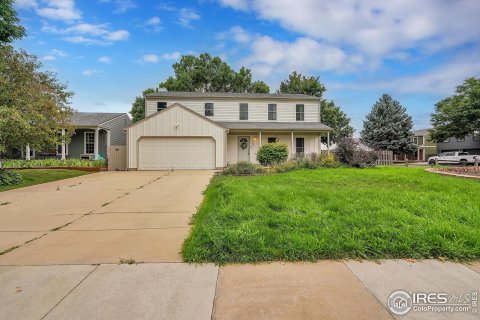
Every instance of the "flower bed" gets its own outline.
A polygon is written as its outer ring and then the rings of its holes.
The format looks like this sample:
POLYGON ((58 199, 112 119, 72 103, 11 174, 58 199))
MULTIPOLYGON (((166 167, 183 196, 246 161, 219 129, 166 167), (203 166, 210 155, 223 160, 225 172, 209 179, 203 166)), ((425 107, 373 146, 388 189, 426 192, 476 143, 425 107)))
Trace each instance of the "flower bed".
POLYGON ((441 174, 446 175, 462 177, 478 179, 480 179, 480 167, 444 167, 440 168, 430 168, 426 169, 427 171, 441 174))
POLYGON ((51 158, 47 159, 21 160, 6 160, 2 161, 2 167, 12 169, 35 168, 41 168, 70 169, 88 171, 100 171, 102 167, 106 167, 106 160, 91 160, 75 158, 68 159, 64 160, 51 158), (92 169, 90 170, 84 170, 86 169, 92 169))

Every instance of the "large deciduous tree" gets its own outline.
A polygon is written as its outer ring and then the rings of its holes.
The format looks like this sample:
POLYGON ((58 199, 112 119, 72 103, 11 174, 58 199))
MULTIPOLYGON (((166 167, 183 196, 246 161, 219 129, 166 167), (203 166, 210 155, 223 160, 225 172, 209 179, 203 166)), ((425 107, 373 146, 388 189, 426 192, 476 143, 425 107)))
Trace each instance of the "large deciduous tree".
POLYGON ((368 146, 377 149, 386 150, 390 150, 397 154, 404 154, 417 151, 417 147, 413 142, 413 124, 412 117, 406 113, 406 109, 397 101, 387 94, 383 94, 381 98, 375 103, 370 113, 367 115, 363 125, 363 129, 360 134, 362 142, 368 146))
POLYGON ((355 130, 350 124, 350 118, 341 110, 339 106, 336 106, 334 102, 330 101, 322 100, 321 105, 321 121, 325 124, 332 128, 332 130, 330 133, 330 143, 336 143, 341 139, 347 137, 351 137, 355 130))
POLYGON ((259 85, 252 86, 252 75, 250 69, 243 67, 237 72, 219 57, 213 57, 206 53, 202 53, 197 57, 193 55, 183 55, 179 62, 173 64, 174 76, 169 77, 165 82, 160 83, 159 87, 163 87, 170 91, 208 92, 250 92, 259 85))
POLYGON ((480 130, 480 78, 471 77, 467 79, 460 85, 456 89, 456 94, 439 101, 435 106, 435 112, 431 116, 431 122, 433 126, 431 133, 432 139, 436 141, 442 141, 450 137, 460 138, 480 130))
POLYGON ((289 75, 288 79, 282 81, 279 88, 278 93, 291 94, 305 94, 315 96, 321 99, 323 94, 326 90, 323 84, 319 81, 319 77, 312 76, 308 77, 294 71, 289 75))
POLYGON ((73 111, 69 104, 69 98, 74 94, 67 90, 66 85, 58 81, 53 73, 45 71, 40 71, 41 64, 35 56, 27 54, 24 50, 17 51, 9 46, 0 46, 0 154, 9 149, 19 149, 28 144, 38 150, 54 147, 62 142, 62 138, 59 134, 63 128, 69 129, 71 116, 73 111))
POLYGON ((155 92, 155 90, 151 88, 144 90, 142 96, 137 96, 132 104, 132 107, 130 112, 132 116, 132 122, 134 123, 144 118, 145 116, 145 99, 144 95, 147 94, 155 92))
POLYGON ((25 30, 19 23, 19 19, 16 12, 13 7, 13 0, 0 0, 0 45, 4 45, 22 37, 25 35, 25 30))

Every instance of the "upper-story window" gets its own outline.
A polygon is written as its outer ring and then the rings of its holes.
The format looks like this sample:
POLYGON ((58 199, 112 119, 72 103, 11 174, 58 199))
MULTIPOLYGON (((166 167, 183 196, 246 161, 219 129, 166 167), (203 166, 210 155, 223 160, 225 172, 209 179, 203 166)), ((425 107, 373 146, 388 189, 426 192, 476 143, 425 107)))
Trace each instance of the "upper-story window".
POLYGON ((167 106, 167 102, 157 102, 157 112, 162 110, 166 108, 167 106))
POLYGON ((304 105, 302 104, 297 104, 296 107, 296 121, 304 121, 304 105))
POLYGON ((418 146, 418 141, 419 141, 418 137, 414 137, 413 140, 414 144, 417 144, 418 146))
POLYGON ((275 104, 268 104, 268 120, 273 120, 273 121, 277 120, 277 105, 275 104))
POLYGON ((248 120, 248 104, 246 103, 240 103, 240 109, 239 116, 239 120, 248 120))
POLYGON ((214 104, 212 103, 205 103, 205 116, 214 116, 214 104))

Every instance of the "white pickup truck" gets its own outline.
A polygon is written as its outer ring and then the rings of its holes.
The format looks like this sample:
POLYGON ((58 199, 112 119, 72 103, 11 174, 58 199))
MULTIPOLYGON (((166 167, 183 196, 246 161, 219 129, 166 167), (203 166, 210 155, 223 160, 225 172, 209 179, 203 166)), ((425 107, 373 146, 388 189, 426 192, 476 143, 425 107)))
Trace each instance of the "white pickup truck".
POLYGON ((478 156, 480 161, 480 156, 476 155, 471 155, 470 156, 468 152, 444 152, 436 156, 433 156, 428 158, 428 162, 429 164, 433 164, 437 161, 438 164, 458 164, 463 166, 474 163, 476 158, 477 158, 478 156))

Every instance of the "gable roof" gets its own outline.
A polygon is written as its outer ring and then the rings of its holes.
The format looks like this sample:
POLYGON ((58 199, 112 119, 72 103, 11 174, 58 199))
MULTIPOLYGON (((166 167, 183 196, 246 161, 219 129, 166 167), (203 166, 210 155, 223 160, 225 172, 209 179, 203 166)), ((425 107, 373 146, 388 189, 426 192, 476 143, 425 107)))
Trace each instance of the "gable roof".
POLYGON ((414 133, 415 136, 423 136, 428 133, 430 129, 421 129, 419 130, 415 130, 414 133))
POLYGON ((127 129, 145 121, 154 117, 171 109, 175 107, 179 107, 186 111, 187 111, 204 120, 219 127, 223 129, 227 129, 225 127, 218 123, 186 107, 179 103, 175 103, 160 111, 158 111, 146 117, 141 120, 131 124, 125 127, 125 129, 127 129))
POLYGON ((289 99, 308 100, 312 100, 319 101, 319 98, 317 97, 304 94, 285 94, 248 93, 219 92, 186 92, 176 91, 178 92, 170 91, 160 91, 144 95, 148 98, 151 97, 191 98, 237 98, 266 99, 289 99))
POLYGON ((74 126, 99 126, 99 125, 115 118, 127 114, 125 113, 105 113, 85 112, 74 112, 71 118, 71 121, 74 126))

